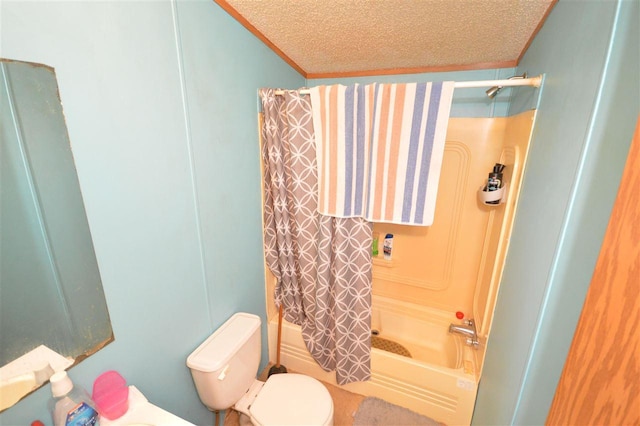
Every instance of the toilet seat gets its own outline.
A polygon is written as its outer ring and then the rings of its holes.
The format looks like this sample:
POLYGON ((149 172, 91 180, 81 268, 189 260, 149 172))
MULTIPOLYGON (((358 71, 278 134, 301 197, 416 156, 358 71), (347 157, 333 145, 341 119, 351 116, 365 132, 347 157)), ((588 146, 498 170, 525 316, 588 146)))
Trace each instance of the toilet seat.
POLYGON ((259 425, 306 425, 329 426, 333 425, 333 401, 327 389, 317 380, 311 377, 299 374, 288 373, 271 375, 266 381, 250 406, 248 411, 253 423, 259 425))

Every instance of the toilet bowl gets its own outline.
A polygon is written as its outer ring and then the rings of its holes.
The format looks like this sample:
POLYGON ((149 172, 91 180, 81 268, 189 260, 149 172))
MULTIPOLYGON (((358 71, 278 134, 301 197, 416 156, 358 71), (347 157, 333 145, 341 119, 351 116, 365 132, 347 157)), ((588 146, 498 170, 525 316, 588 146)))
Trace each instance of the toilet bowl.
POLYGON ((190 369, 201 401, 211 411, 225 410, 232 407, 249 418, 255 426, 286 425, 333 426, 333 401, 326 387, 316 379, 299 374, 288 373, 271 375, 265 382, 257 380, 256 375, 259 367, 261 346, 260 317, 245 313, 237 313, 230 318, 196 349, 188 356, 187 365, 190 369))

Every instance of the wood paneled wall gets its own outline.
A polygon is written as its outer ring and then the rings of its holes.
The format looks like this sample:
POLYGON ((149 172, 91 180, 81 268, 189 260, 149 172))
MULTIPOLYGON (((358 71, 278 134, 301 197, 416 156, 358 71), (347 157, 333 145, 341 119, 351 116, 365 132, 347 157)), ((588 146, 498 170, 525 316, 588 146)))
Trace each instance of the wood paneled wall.
POLYGON ((547 421, 548 425, 640 425, 640 116, 616 201, 576 332, 547 421))

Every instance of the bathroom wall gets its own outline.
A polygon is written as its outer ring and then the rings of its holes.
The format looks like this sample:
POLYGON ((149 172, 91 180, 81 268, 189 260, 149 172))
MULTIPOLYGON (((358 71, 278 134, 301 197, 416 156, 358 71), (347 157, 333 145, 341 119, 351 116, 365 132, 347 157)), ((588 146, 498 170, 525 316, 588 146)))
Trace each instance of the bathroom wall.
MULTIPOLYGON (((264 280, 261 247, 259 156, 256 138, 257 88, 262 87, 302 87, 304 79, 210 0, 181 2, 163 1, 90 2, 6 1, 0 2, 0 56, 50 65, 56 69, 64 111, 116 341, 70 370, 72 379, 89 389, 99 373, 115 368, 131 383, 139 387, 151 401, 196 424, 213 424, 213 415, 199 401, 185 362, 188 354, 234 311, 244 310, 265 316, 264 280)), ((38 418, 51 425, 46 405, 51 390, 47 385, 0 415, 1 425, 27 424, 38 418)), ((266 363, 266 342, 261 365, 266 363)))
MULTIPOLYGON (((639 1, 559 1, 521 62, 517 72, 546 73, 517 217, 507 259, 474 415, 473 424, 543 424, 547 416, 591 278, 615 197, 639 111, 640 39, 638 29, 639 1)), ((513 100, 512 113, 537 103, 525 93, 519 93, 513 100)))

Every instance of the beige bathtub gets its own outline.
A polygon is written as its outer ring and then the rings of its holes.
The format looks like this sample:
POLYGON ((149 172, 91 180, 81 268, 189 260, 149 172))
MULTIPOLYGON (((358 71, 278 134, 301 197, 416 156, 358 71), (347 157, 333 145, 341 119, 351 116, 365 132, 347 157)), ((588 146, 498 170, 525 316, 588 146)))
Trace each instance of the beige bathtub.
MULTIPOLYGON (((372 328, 380 331, 379 336, 399 343, 411 352, 412 358, 373 348, 372 353, 372 379, 366 382, 352 383, 341 387, 347 390, 369 396, 375 396, 422 414, 449 425, 470 424, 477 390, 478 377, 476 365, 477 351, 465 345, 461 338, 447 333, 452 314, 379 297, 373 299, 372 318, 372 328)), ((309 375, 335 385, 335 373, 323 371, 310 356, 301 337, 300 327, 285 322, 282 331, 281 363, 291 370, 309 375)), ((269 322, 269 339, 270 359, 275 359, 275 345, 277 333, 277 318, 269 322)))

